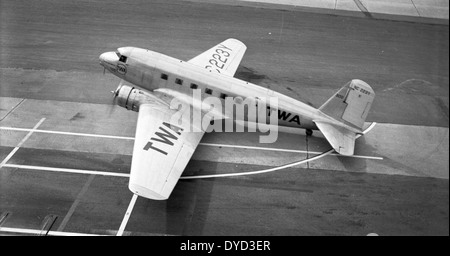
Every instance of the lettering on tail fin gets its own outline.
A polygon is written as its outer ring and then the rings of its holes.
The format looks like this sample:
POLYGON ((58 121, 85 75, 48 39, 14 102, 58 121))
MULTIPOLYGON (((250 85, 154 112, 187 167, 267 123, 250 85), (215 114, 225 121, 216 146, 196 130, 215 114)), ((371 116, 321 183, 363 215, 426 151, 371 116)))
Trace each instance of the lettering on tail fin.
POLYGON ((365 82, 357 79, 354 79, 344 86, 319 108, 323 113, 336 120, 360 130, 361 131, 375 96, 373 89, 365 82))

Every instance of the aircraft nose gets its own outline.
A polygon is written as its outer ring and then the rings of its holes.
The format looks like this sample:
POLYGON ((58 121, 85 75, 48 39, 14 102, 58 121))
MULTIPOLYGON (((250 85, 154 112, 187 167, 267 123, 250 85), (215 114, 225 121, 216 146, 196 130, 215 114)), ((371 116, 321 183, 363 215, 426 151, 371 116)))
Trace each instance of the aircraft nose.
POLYGON ((99 56, 100 64, 109 63, 111 64, 114 63, 119 59, 115 52, 105 52, 99 56))

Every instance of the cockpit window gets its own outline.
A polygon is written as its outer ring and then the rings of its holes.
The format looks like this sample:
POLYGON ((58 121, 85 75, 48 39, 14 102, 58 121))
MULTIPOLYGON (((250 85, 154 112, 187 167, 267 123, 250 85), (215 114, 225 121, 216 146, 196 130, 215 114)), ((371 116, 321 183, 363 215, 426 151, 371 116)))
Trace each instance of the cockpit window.
POLYGON ((120 58, 121 56, 119 52, 117 51, 115 52, 118 57, 120 58))
POLYGON ((127 59, 127 57, 123 55, 121 57, 120 55, 119 61, 121 62, 126 63, 127 59))

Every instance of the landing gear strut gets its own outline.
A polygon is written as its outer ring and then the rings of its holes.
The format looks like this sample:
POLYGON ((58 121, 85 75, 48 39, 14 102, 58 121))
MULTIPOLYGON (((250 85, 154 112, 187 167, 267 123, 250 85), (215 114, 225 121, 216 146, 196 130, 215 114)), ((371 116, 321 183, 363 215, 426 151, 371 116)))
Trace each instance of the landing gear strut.
POLYGON ((308 136, 312 136, 313 132, 311 129, 306 129, 306 135, 308 136))

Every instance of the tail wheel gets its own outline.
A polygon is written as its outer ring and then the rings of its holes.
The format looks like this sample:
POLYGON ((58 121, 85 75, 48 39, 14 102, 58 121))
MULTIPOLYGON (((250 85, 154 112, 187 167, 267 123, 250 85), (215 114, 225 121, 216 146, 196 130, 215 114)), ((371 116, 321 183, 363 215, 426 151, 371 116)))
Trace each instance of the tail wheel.
POLYGON ((311 129, 306 129, 306 135, 308 136, 312 136, 313 132, 311 129))

